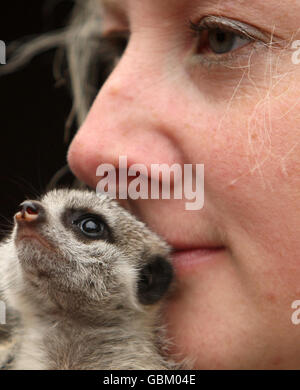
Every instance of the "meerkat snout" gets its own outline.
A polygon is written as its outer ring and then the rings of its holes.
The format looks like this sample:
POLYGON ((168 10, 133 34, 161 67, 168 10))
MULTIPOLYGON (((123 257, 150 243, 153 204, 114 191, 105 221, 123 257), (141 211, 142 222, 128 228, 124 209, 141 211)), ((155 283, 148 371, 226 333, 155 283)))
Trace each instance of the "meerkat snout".
MULTIPOLYGON (((40 353, 45 356, 46 366, 42 363, 43 368, 75 368, 81 364, 87 368, 112 368, 122 360, 121 367, 144 368, 165 368, 163 360, 158 353, 155 344, 161 305, 173 281, 173 269, 169 258, 170 248, 165 242, 116 202, 105 195, 97 195, 91 191, 69 190, 53 190, 37 201, 33 200, 22 202, 19 212, 15 216, 15 226, 11 236, 0 248, 0 267, 4 277, 4 293, 10 305, 20 312, 25 320, 25 334, 34 330, 39 334, 40 353), (61 347, 73 349, 81 341, 77 352, 69 356, 61 347), (79 351, 88 350, 83 363, 79 351), (120 340, 120 346, 114 352, 115 339, 120 340), (135 347, 127 345, 130 339, 135 347), (126 352, 131 357, 127 363, 126 352), (95 343, 91 343, 91 331, 95 343), (95 360, 89 361, 89 353, 95 360), (110 344, 112 350, 108 350, 110 344)), ((28 366, 26 357, 30 348, 25 346, 16 366, 21 369, 28 366)))
POLYGON ((22 221, 29 222, 38 219, 40 220, 43 214, 43 208, 40 202, 34 201, 24 201, 20 206, 20 211, 15 215, 15 219, 18 221, 22 221))

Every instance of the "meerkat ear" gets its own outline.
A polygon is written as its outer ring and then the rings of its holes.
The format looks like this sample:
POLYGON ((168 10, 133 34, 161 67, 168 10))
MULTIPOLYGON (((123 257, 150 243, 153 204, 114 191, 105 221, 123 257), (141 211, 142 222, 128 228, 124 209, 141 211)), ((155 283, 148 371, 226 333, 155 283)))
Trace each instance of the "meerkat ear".
POLYGON ((138 287, 138 298, 140 302, 145 305, 153 304, 160 300, 165 293, 166 293, 173 278, 173 270, 172 266, 169 261, 164 258, 160 256, 155 256, 140 272, 139 276, 138 287))

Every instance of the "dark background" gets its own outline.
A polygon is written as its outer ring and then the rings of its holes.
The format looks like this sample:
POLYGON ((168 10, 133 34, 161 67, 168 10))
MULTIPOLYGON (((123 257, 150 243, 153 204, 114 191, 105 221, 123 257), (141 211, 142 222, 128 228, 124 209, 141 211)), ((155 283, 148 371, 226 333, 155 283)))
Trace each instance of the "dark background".
MULTIPOLYGON (((20 70, 12 74, 0 77, 0 116, 1 120, 0 187, 0 238, 4 234, 19 203, 26 198, 34 197, 45 191, 46 186, 57 170, 66 164, 66 154, 68 146, 64 141, 64 133, 65 123, 71 109, 71 95, 67 84, 59 87, 55 86, 55 80, 53 76, 53 62, 55 50, 51 50, 47 53, 41 54, 20 70)), ((53 0, 29 0, 25 1, 17 0, 1 1, 0 26, 0 37, 7 45, 12 41, 38 35, 65 25, 73 5, 73 1, 53 0)), ((76 123, 71 130, 75 131, 76 123)))

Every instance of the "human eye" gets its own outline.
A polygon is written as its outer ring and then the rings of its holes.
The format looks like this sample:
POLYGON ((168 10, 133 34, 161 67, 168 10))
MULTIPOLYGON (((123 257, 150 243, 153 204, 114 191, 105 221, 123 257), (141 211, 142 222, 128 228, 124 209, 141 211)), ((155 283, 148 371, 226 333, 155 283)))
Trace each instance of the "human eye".
POLYGON ((268 36, 256 28, 244 23, 223 17, 211 16, 206 16, 196 23, 190 20, 189 22, 190 30, 196 35, 196 43, 193 49, 196 56, 203 62, 207 64, 222 64, 237 59, 241 54, 241 50, 251 44, 256 45, 268 43, 268 36))

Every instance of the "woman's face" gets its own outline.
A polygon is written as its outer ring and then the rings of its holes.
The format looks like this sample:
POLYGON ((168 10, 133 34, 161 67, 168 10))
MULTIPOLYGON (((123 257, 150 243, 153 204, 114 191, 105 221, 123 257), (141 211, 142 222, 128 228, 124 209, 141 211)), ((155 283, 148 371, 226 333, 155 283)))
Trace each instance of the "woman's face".
POLYGON ((194 368, 300 368, 300 327, 292 323, 292 302, 300 298, 300 114, 300 62, 295 41, 300 39, 300 1, 188 0, 104 0, 98 4, 104 18, 101 27, 104 38, 116 33, 128 33, 128 46, 97 96, 86 119, 71 145, 68 158, 71 168, 80 179, 95 188, 99 180, 95 170, 102 163, 119 164, 119 156, 127 156, 128 164, 143 163, 150 169, 151 163, 205 164, 205 193, 204 208, 195 211, 185 210, 185 200, 128 200, 130 209, 179 251, 174 257, 178 283, 177 291, 168 303, 165 314, 170 336, 175 340, 173 351, 184 357, 194 359, 194 368))

